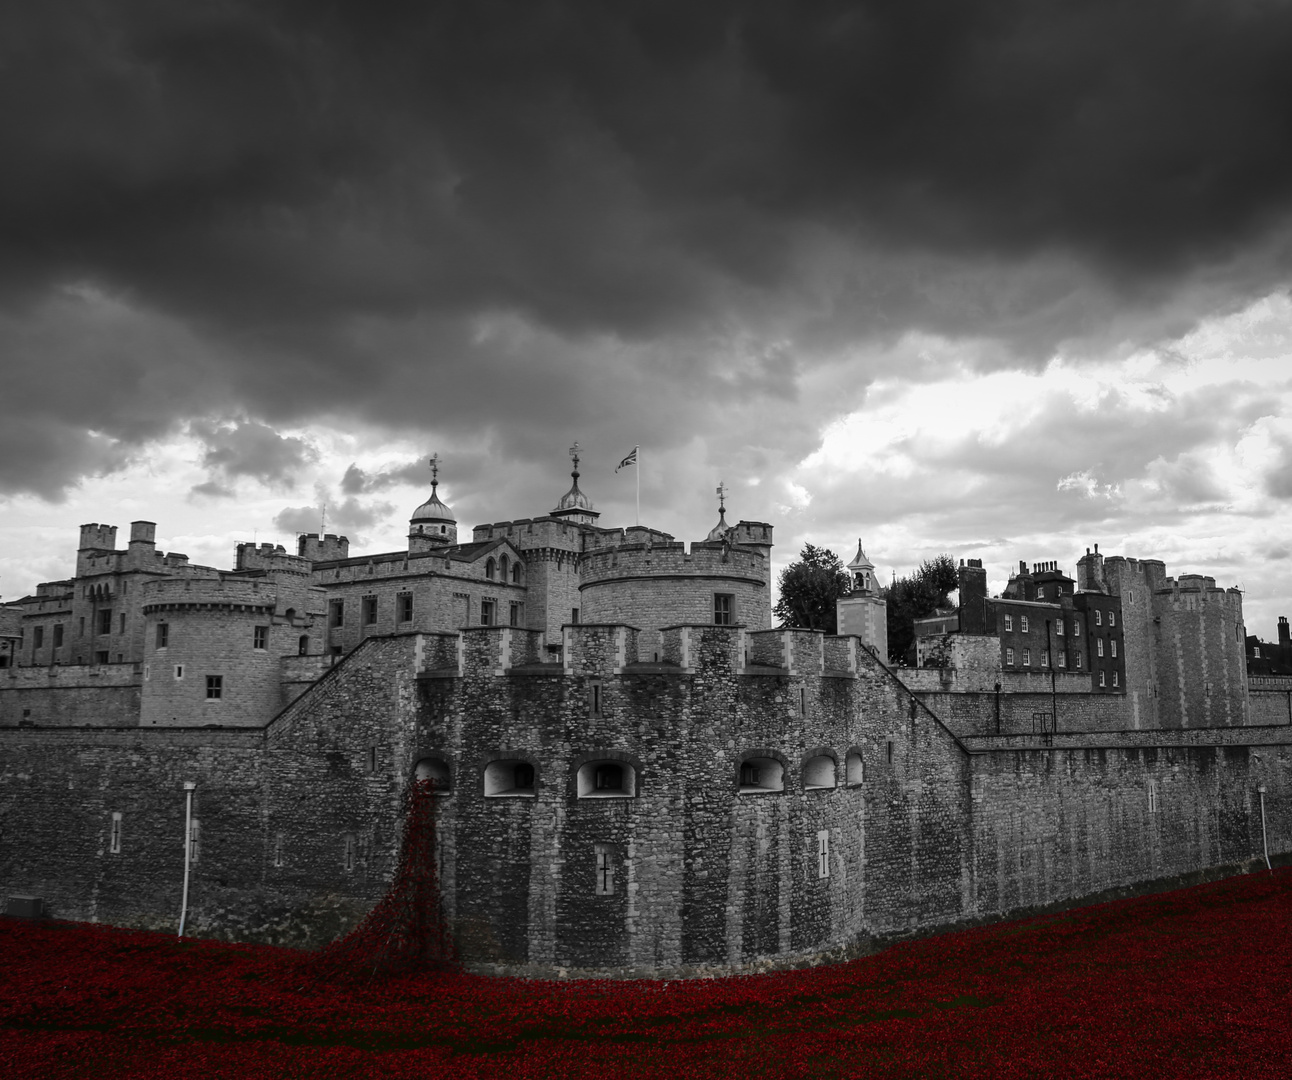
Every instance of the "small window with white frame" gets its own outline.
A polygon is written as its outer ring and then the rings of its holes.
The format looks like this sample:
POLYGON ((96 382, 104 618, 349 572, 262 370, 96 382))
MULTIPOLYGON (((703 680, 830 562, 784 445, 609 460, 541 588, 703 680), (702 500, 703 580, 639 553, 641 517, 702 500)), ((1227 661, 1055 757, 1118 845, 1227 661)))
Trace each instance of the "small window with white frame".
POLYGON ((1102 611, 1099 609, 1095 609, 1095 626, 1102 626, 1102 611))
POLYGON ((1080 619, 1074 619, 1073 630, 1073 636, 1079 638, 1081 635, 1081 623, 1080 619))
POLYGON ((1111 627, 1116 625, 1116 615, 1115 611, 1110 610, 1108 614, 1108 625, 1111 627))
POLYGON ((714 593, 714 624, 725 626, 734 625, 734 595, 729 593, 714 593))
POLYGON ((1116 688, 1119 686, 1119 672, 1114 670, 1112 673, 1112 686, 1116 688))
POLYGON ((1056 630, 1056 634, 1059 638, 1065 636, 1065 620, 1061 618, 1055 621, 1056 630))
POLYGON ((1158 811, 1158 794, 1157 783, 1154 779, 1147 780, 1148 812, 1155 815, 1158 811))
POLYGON ((1101 670, 1098 674, 1098 683, 1100 687, 1106 687, 1106 681, 1105 672, 1101 670))
POLYGON ((615 895, 615 873, 616 853, 613 845, 604 843, 595 843, 594 848, 596 880, 594 889, 595 895, 602 896, 615 895))
POLYGON ((1031 655, 1030 648, 1024 648, 1022 651, 1022 667, 1031 667, 1031 655))
POLYGON ((118 811, 112 812, 110 830, 110 853, 115 854, 121 853, 122 845, 122 813, 118 811))
POLYGON ((1082 650, 1076 650, 1074 658, 1074 667, 1079 670, 1082 666, 1082 650))
POLYGON ((1029 633, 1029 620, 1027 615, 1020 615, 1020 632, 1025 633, 1029 633))
POLYGON ((1013 631, 1013 618, 1011 613, 1004 613, 1004 627, 1005 631, 1013 631))
POLYGON ((830 841, 829 830, 818 830, 816 840, 817 864, 817 875, 820 880, 830 877, 830 841))
POLYGON ((1013 666, 1015 663, 1015 650, 1011 647, 1006 647, 1006 662, 1007 666, 1013 666))
POLYGON ((1104 656, 1104 639, 1098 638, 1096 647, 1097 651, 1097 656, 1102 657, 1104 656))
POLYGON ((253 629, 253 649, 262 651, 267 650, 269 629, 268 626, 255 626, 253 629))
POLYGON ((1116 639, 1110 639, 1110 653, 1113 658, 1117 657, 1118 653, 1117 647, 1117 643, 1116 639))

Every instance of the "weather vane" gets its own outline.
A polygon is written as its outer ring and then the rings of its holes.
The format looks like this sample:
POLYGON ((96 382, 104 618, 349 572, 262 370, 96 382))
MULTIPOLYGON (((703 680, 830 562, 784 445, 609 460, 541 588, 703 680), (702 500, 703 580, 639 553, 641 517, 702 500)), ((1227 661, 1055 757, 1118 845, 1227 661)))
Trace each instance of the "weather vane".
POLYGON ((433 481, 432 479, 433 488, 437 487, 438 479, 438 472, 439 462, 438 451, 429 458, 429 465, 432 471, 433 481))
POLYGON ((574 470, 577 472, 579 464, 579 445, 577 441, 573 445, 568 452, 573 461, 574 470))
POLYGON ((725 494, 729 491, 721 480, 716 490, 720 503, 720 514, 725 512, 725 494))

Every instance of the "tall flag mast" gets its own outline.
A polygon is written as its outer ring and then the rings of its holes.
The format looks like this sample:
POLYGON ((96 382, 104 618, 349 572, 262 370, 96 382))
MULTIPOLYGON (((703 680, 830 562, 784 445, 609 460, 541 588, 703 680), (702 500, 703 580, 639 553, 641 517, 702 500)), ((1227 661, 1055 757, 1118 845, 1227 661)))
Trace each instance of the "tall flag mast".
POLYGON ((638 457, 640 448, 638 444, 616 467, 615 473, 626 466, 633 465, 636 475, 636 524, 640 526, 640 468, 638 457))

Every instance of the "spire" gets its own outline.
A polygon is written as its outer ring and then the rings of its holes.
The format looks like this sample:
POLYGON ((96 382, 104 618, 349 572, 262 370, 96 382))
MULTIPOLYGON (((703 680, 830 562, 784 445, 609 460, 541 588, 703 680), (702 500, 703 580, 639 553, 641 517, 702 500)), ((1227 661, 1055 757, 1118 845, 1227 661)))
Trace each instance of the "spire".
POLYGON ((571 473, 573 483, 571 488, 559 501, 557 506, 550 514, 555 517, 578 522, 592 524, 599 515, 588 498, 580 489, 578 483, 580 473, 578 468, 580 458, 577 440, 569 450, 573 465, 571 473))
POLYGON ((724 483, 720 481, 716 491, 719 501, 719 523, 707 534, 707 540, 711 542, 721 541, 725 539, 730 530, 725 520, 725 497, 727 490, 724 483))

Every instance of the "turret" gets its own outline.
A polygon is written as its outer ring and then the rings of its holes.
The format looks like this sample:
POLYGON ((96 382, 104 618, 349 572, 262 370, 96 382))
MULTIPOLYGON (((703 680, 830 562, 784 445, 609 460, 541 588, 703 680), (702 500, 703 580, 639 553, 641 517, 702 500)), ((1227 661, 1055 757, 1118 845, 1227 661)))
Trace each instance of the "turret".
POLYGON ((578 481, 580 474, 578 469, 579 461, 579 448, 576 440, 569 452, 574 465, 571 474, 573 482, 571 489, 559 500, 557 505, 551 512, 550 516, 573 523, 584 524, 594 524, 600 513, 594 509, 592 502, 579 488, 578 481))
POLYGON ((1103 569, 1103 556, 1099 554, 1098 544, 1094 544, 1092 553, 1091 549, 1087 548, 1086 553, 1077 563, 1077 587, 1079 591, 1106 592, 1103 569))
POLYGON ((987 575, 980 559, 970 559, 966 562, 962 558, 958 571, 959 613, 959 628, 961 633, 974 634, 987 632, 986 608, 987 588, 987 575))
POLYGON ((437 454, 428 459, 432 473, 432 492, 429 498, 415 510, 410 520, 408 539, 410 552, 421 552, 457 544, 457 522, 451 508, 441 501, 437 493, 439 459, 437 454))

